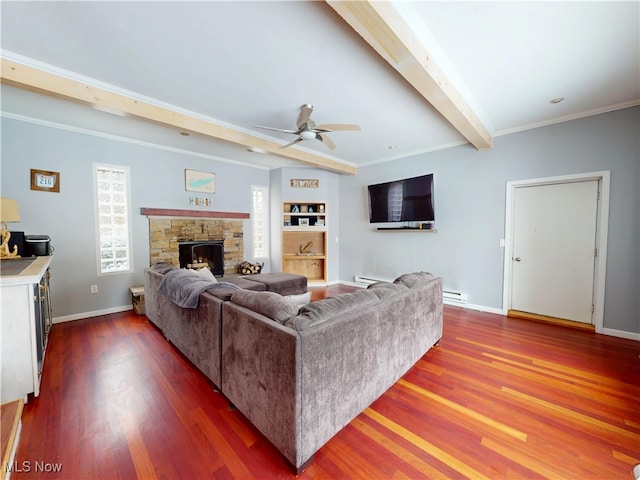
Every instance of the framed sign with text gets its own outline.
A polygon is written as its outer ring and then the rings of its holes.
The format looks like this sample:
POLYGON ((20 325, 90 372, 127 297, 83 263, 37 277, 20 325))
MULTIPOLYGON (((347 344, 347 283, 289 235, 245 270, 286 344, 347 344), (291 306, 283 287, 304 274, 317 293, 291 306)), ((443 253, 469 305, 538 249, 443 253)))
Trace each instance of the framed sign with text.
POLYGON ((31 186, 31 190, 54 192, 60 193, 60 174, 59 172, 30 169, 31 186))
POLYGON ((291 179, 290 182, 290 186, 293 188, 318 188, 319 186, 319 180, 317 179, 291 179))

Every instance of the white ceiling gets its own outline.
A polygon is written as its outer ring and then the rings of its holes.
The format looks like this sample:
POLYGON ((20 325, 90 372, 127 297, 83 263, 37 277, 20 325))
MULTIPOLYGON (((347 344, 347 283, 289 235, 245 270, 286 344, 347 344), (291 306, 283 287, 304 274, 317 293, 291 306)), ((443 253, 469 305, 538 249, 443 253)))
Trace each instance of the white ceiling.
MULTIPOLYGON (((301 147, 349 165, 360 166, 467 143, 466 139, 388 64, 327 3, 306 1, 259 2, 15 2, 1 1, 2 59, 29 65, 213 121, 284 144, 296 137, 253 128, 254 123, 293 130, 300 105, 310 102, 315 108, 312 117, 316 123, 357 123, 363 128, 361 132, 335 132, 329 135, 337 147, 333 152, 317 140, 302 142, 301 147)), ((640 104, 640 2, 404 2, 394 5, 492 136, 640 104), (557 105, 548 102, 557 96, 566 99, 557 105)), ((85 105, 2 85, 2 109, 4 116, 26 117, 190 151, 211 157, 274 168, 296 163, 288 158, 246 152, 246 148, 199 135, 181 136, 180 130, 98 111, 85 105)))

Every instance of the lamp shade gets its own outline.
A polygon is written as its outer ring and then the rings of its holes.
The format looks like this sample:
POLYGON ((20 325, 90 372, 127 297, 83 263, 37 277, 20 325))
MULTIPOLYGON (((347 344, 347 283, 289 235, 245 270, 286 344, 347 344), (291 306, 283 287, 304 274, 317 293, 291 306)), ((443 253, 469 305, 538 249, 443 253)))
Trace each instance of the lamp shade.
POLYGON ((20 222, 20 216, 17 201, 12 199, 4 198, 0 197, 0 222, 4 223, 13 222, 20 222))

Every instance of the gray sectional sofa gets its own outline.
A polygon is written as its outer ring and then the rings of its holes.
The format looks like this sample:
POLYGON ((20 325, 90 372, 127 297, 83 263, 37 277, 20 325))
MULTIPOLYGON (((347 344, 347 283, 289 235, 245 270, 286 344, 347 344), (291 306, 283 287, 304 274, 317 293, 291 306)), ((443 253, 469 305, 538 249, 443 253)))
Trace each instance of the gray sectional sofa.
POLYGON ((183 309, 175 305, 158 290, 163 274, 152 268, 145 270, 146 314, 185 355, 220 388, 222 393, 284 456, 299 473, 322 446, 396 382, 442 337, 443 327, 442 279, 426 273, 403 274, 392 283, 378 283, 359 291, 334 296, 299 307, 275 292, 220 287, 202 292, 197 309, 183 309))

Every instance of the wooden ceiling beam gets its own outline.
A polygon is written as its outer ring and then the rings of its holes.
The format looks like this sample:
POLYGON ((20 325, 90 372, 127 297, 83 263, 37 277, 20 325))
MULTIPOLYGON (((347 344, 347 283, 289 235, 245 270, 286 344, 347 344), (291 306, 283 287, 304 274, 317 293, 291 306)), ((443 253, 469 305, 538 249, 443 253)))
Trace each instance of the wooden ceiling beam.
POLYGON ((81 102, 108 111, 116 111, 184 131, 188 131, 249 148, 261 149, 271 155, 293 160, 319 168, 343 174, 355 175, 356 168, 324 156, 293 148, 281 149, 282 144, 242 132, 210 120, 206 120, 94 86, 46 71, 5 59, 0 59, 1 77, 3 82, 17 87, 81 102))
POLYGON ((325 0, 329 5, 386 61, 397 71, 443 116, 477 149, 486 149, 492 147, 493 140, 491 135, 433 58, 427 49, 394 7, 393 2, 369 1, 343 1, 325 0))

